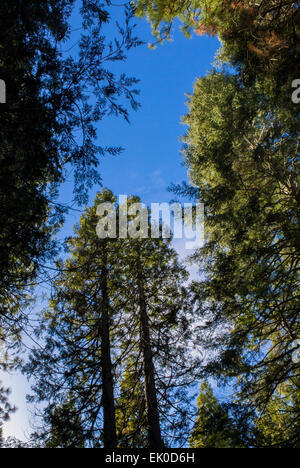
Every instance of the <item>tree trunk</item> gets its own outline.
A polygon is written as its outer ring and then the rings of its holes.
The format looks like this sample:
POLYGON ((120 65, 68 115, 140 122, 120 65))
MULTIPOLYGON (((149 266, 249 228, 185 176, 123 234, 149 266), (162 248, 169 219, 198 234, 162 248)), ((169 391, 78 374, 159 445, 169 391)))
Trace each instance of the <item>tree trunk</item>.
POLYGON ((102 380, 103 394, 102 398, 104 417, 104 448, 109 449, 117 447, 116 424, 115 417, 114 390, 113 385, 112 366, 111 357, 110 338, 109 315, 109 302, 107 282, 107 258, 105 250, 103 253, 103 267, 101 275, 102 314, 101 358, 102 372, 102 380))
POLYGON ((164 447, 161 435, 159 416, 155 378, 155 374, 150 339, 149 322, 147 312, 147 306, 143 287, 141 284, 139 292, 139 301, 140 323, 141 345, 143 357, 144 374, 145 384, 145 393, 147 417, 149 447, 155 449, 159 449, 164 447))

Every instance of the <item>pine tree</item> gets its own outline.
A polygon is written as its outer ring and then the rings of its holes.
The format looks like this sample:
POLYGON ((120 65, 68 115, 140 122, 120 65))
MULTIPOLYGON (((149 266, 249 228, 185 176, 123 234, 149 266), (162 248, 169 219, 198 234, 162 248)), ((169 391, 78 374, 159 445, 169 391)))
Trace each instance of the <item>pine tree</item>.
MULTIPOLYGON (((183 285, 188 276, 185 270, 180 264, 177 255, 170 245, 171 239, 152 239, 148 237, 143 239, 127 239, 124 262, 126 279, 132 287, 123 290, 126 318, 121 340, 127 351, 131 373, 130 380, 136 382, 135 393, 141 385, 142 378, 144 382, 144 399, 140 395, 139 402, 145 405, 145 417, 139 412, 139 420, 133 424, 133 429, 139 424, 147 433, 147 447, 160 448, 164 445, 175 446, 182 444, 187 436, 192 418, 187 412, 193 395, 188 390, 194 383, 197 358, 191 356, 188 344, 191 334, 192 315, 187 302, 187 293, 183 285), (132 341, 138 345, 133 346, 132 341)), ((130 202, 137 201, 133 198, 130 202)))
MULTIPOLYGON (((205 347, 212 352, 206 375, 213 375, 218 379, 235 379, 240 400, 261 413, 281 386, 299 383, 298 367, 292 359, 295 341, 299 335, 298 311, 299 307, 299 174, 298 139, 299 123, 292 104, 270 101, 258 87, 244 87, 237 77, 214 73, 197 81, 194 94, 190 100, 190 110, 185 122, 190 126, 185 141, 186 162, 194 189, 190 190, 205 203, 207 216, 207 244, 195 257, 205 270, 205 279, 192 287, 199 309, 206 321, 199 338, 205 347)), ((293 411, 296 419, 297 408, 290 406, 289 411, 293 411)))
POLYGON ((271 398, 264 412, 257 417, 255 422, 260 435, 257 441, 257 447, 276 448, 299 448, 300 444, 300 423, 299 406, 300 400, 299 387, 293 383, 283 384, 271 398))
POLYGON ((0 329, 7 342, 16 349, 21 340, 22 332, 28 324, 28 306, 34 293, 32 288, 39 274, 39 283, 48 279, 48 267, 60 246, 54 240, 55 234, 61 227, 68 208, 57 203, 59 186, 66 180, 67 174, 72 167, 75 201, 80 205, 86 200, 89 188, 95 183, 101 184, 101 178, 98 172, 99 158, 106 153, 115 155, 121 151, 121 147, 104 147, 96 143, 96 124, 107 114, 117 115, 129 120, 129 111, 126 105, 118 100, 122 94, 133 109, 137 109, 135 84, 137 80, 122 74, 118 76, 110 71, 109 62, 125 61, 127 52, 141 42, 132 34, 131 20, 133 15, 129 5, 124 5, 124 24, 118 26, 112 35, 104 34, 103 29, 109 22, 113 22, 114 12, 110 1, 38 0, 23 2, 16 0, 3 0, 0 5, 1 28, 0 33, 0 78, 6 84, 6 101, 0 108, 0 255, 0 329), (72 14, 76 8, 81 27, 73 31, 71 22, 72 14))
POLYGON ((140 364, 140 369, 136 367, 136 363, 132 360, 127 362, 127 366, 125 370, 122 374, 119 393, 116 403, 116 417, 118 440, 118 448, 143 448, 147 446, 147 421, 145 395, 143 387, 145 386, 142 377, 142 367, 140 364))
POLYGON ((50 434, 43 445, 44 448, 85 448, 85 443, 84 432, 82 426, 80 417, 76 411, 74 404, 67 401, 60 407, 55 408, 52 414, 49 422, 51 427, 50 434))
POLYGON ((203 382, 201 386, 200 393, 197 401, 198 409, 197 419, 190 438, 190 448, 250 448, 251 444, 255 435, 255 425, 252 429, 248 416, 245 423, 236 410, 231 415, 230 405, 220 403, 215 396, 211 387, 207 382, 203 382))
MULTIPOLYGON (((282 400, 282 388, 299 387, 298 365, 293 362, 292 355, 299 332, 298 310, 299 306, 299 107, 291 102, 292 84, 299 72, 299 10, 297 2, 282 2, 278 0, 248 1, 196 1, 140 0, 136 2, 138 16, 146 16, 151 21, 156 35, 160 41, 171 36, 173 19, 179 18, 188 34, 193 30, 200 35, 217 33, 222 45, 219 57, 223 63, 231 65, 237 75, 212 73, 196 82, 194 94, 189 101, 190 111, 184 122, 190 126, 185 143, 185 159, 193 187, 174 188, 179 193, 189 194, 205 203, 207 215, 207 246, 195 257, 203 267, 207 279, 192 287, 195 299, 206 321, 199 338, 213 357, 202 376, 214 375, 218 379, 226 378, 239 392, 239 401, 248 405, 253 426, 256 415, 262 422, 256 426, 268 431, 270 446, 297 446, 298 421, 297 398, 287 394, 282 400), (274 431, 266 429, 271 420, 274 431), (281 434, 278 428, 286 425, 281 434), (217 348, 221 354, 214 353, 217 348)), ((257 436, 257 444, 268 445, 267 438, 257 436)), ((246 420, 247 412, 242 409, 246 420)))
MULTIPOLYGON (((96 231, 97 222, 97 204, 115 200, 111 192, 104 190, 103 194, 97 196, 94 206, 86 210, 76 231, 76 236, 69 240, 72 257, 60 265, 61 273, 55 285, 51 308, 46 315, 47 343, 43 351, 36 348, 27 366, 27 372, 38 381, 34 387, 36 401, 46 401, 50 403, 45 412, 45 423, 53 411, 66 399, 65 388, 72 394, 71 402, 80 416, 88 445, 109 448, 116 446, 116 432, 120 446, 145 445, 159 449, 165 444, 182 444, 189 431, 192 416, 188 416, 187 407, 192 396, 187 390, 194 382, 195 357, 191 359, 188 367, 189 312, 186 306, 186 293, 182 283, 187 279, 187 273, 178 261, 177 256, 170 246, 170 240, 145 238, 98 238, 96 231), (128 408, 123 408, 128 395, 128 408), (134 414, 129 414, 130 409, 134 409, 134 414)), ((129 201, 129 206, 138 199, 132 197, 129 201)), ((128 228, 136 221, 130 217, 128 228)))
POLYGON ((113 38, 103 35, 103 27, 112 21, 113 13, 110 9, 111 1, 33 0, 29 2, 21 2, 17 0, 2 0, 0 7, 1 26, 0 37, 0 77, 6 84, 6 104, 1 104, 0 115, 0 270, 0 327, 9 334, 14 330, 17 337, 19 330, 25 323, 23 310, 27 304, 28 289, 35 279, 38 272, 43 275, 42 265, 50 261, 56 251, 52 236, 61 225, 66 209, 56 202, 59 184, 63 183, 70 168, 74 168, 74 196, 78 203, 85 202, 90 184, 102 182, 97 170, 99 159, 105 152, 113 154, 120 152, 120 148, 108 147, 104 148, 96 143, 96 125, 106 114, 113 113, 128 120, 128 108, 118 102, 118 96, 125 95, 132 107, 137 110, 135 85, 137 80, 123 75, 119 77, 109 70, 109 63, 126 60, 125 52, 140 43, 132 34, 131 21, 132 13, 128 5, 124 7, 124 26, 116 29, 116 41, 113 46, 113 38), (81 33, 72 32, 71 15, 75 8, 79 9, 78 19, 81 19, 81 33), (68 48, 68 40, 77 44, 76 52, 62 52, 68 48))
MULTIPOLYGON (((96 446, 103 444, 105 448, 114 448, 116 444, 116 437, 113 383, 113 367, 111 361, 111 325, 114 319, 113 295, 118 293, 118 241, 114 239, 98 239, 96 231, 97 221, 96 208, 98 203, 113 202, 113 195, 105 189, 101 195, 97 196, 95 206, 87 209, 75 231, 77 235, 69 240, 69 247, 72 254, 70 259, 60 265, 61 274, 55 285, 55 289, 50 310, 46 317, 50 324, 49 336, 45 351, 41 356, 39 350, 35 350, 35 356, 28 366, 32 371, 41 372, 48 385, 46 387, 42 381, 37 388, 39 398, 50 401, 52 397, 57 403, 55 407, 59 406, 59 399, 66 399, 64 388, 71 389, 70 404, 81 417, 84 436, 89 444, 96 446)), ((53 411, 53 404, 46 409, 45 418, 47 422, 53 411)))
POLYGON ((189 37, 192 31, 199 35, 218 35, 222 45, 219 56, 223 62, 228 63, 239 71, 244 83, 248 84, 258 81, 263 85, 265 93, 273 96, 284 95, 286 100, 290 100, 292 81, 298 78, 300 49, 299 45, 299 6, 297 1, 265 0, 256 1, 248 0, 135 0, 136 16, 147 18, 151 23, 154 34, 160 42, 172 36, 173 24, 177 18, 181 21, 183 32, 189 37))

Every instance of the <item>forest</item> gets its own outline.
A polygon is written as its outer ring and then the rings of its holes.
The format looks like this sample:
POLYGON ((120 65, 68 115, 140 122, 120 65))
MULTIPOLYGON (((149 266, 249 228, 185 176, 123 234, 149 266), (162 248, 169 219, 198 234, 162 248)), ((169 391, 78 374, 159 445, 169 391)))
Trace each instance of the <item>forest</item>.
MULTIPOLYGON (((300 2, 287 0, 138 0, 114 2, 110 0, 1 0, 0 9, 0 448, 72 448, 129 449, 274 448, 300 448, 300 161, 299 157, 300 63, 300 2), (123 150, 117 130, 106 131, 111 118, 138 133, 137 124, 143 117, 143 79, 130 70, 131 58, 138 49, 140 58, 155 54, 182 40, 183 52, 193 42, 193 58, 187 51, 185 69, 195 69, 209 40, 218 41, 218 49, 205 74, 200 70, 186 89, 186 107, 181 134, 171 136, 180 141, 182 167, 187 179, 180 183, 175 180, 166 188, 173 202, 184 201, 190 206, 187 232, 203 222, 206 230, 202 244, 183 255, 176 243, 178 230, 167 228, 162 217, 153 225, 154 210, 141 190, 129 187, 125 207, 120 200, 121 189, 111 188, 104 168, 117 169, 123 150), (31 410, 31 427, 24 441, 6 431, 6 424, 18 413, 7 377, 15 372, 29 381, 30 389, 26 398, 31 410), (140 35, 136 23, 149 32, 149 44, 140 35), (199 219, 198 205, 204 206, 204 219, 199 219), (66 229, 74 219, 71 236, 66 229)), ((158 70, 152 69, 153 101, 158 70)), ((166 125, 160 115, 154 116, 157 127, 166 125)), ((176 78, 170 68, 169 83, 170 92, 176 78)), ((178 222, 186 222, 179 208, 178 222)))

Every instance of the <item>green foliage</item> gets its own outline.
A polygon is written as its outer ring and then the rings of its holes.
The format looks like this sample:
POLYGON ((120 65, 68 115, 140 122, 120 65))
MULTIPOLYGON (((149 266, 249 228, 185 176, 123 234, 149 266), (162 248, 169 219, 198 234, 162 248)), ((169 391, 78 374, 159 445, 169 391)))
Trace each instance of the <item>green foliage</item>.
MULTIPOLYGON (((50 304, 37 335, 45 347, 34 349, 25 371, 35 378, 32 401, 45 403, 43 427, 33 438, 45 447, 107 447, 105 421, 108 412, 107 372, 112 376, 110 423, 116 429, 119 448, 152 447, 151 432, 156 424, 157 439, 172 447, 183 445, 190 438, 191 448, 223 448, 262 447, 299 448, 299 364, 293 361, 294 343, 300 337, 299 308, 299 264, 300 250, 299 110, 291 100, 291 82, 299 76, 299 2, 274 0, 135 0, 135 14, 147 17, 159 42, 171 38, 174 20, 180 19, 183 33, 218 35, 222 45, 219 58, 236 69, 237 75, 213 72, 197 81, 184 123, 188 125, 184 154, 192 187, 176 187, 178 193, 190 194, 206 205, 207 244, 193 256, 204 272, 201 282, 194 281, 189 291, 183 285, 188 276, 168 240, 151 239, 146 228, 144 239, 119 239, 99 239, 96 233, 98 203, 113 202, 119 215, 120 208, 109 189, 97 195, 94 206, 86 209, 67 244, 69 257, 59 262, 50 304), (209 376, 229 385, 235 396, 222 404, 206 382, 209 376), (199 396, 197 418, 191 436, 189 431, 194 420, 191 389, 198 377, 205 379, 199 396), (206 352, 206 365, 200 365, 194 350, 199 342, 206 352)), ((85 203, 88 187, 101 180, 97 171, 98 157, 106 152, 117 154, 121 148, 103 148, 96 145, 96 124, 107 114, 117 114, 128 120, 128 110, 117 102, 122 93, 136 110, 135 78, 113 75, 104 63, 125 59, 125 51, 141 43, 132 35, 130 7, 125 8, 125 28, 119 28, 120 41, 103 37, 102 26, 110 23, 110 1, 81 1, 82 31, 75 54, 68 56, 60 50, 71 37, 69 20, 76 4, 75 0, 19 2, 12 0, 1 2, 0 14, 7 19, 0 33, 0 76, 8 84, 8 103, 0 109, 0 193, 0 338, 5 338, 7 347, 16 347, 26 319, 21 310, 30 304, 30 283, 34 281, 41 265, 57 253, 51 237, 63 222, 64 209, 55 203, 58 186, 65 181, 67 168, 74 167, 75 201, 85 203)), ((7 391, 0 387, 0 423, 12 410, 7 400, 7 391)), ((130 197, 129 205, 141 200, 130 197)), ((5 369, 14 364, 0 363, 5 369)), ((6 443, 19 446, 18 440, 6 443)))
POLYGON ((76 201, 82 204, 86 199, 88 190, 94 182, 102 183, 97 170, 99 159, 105 152, 117 154, 121 148, 104 148, 96 144, 96 125, 105 115, 112 114, 119 115, 128 120, 128 110, 118 102, 118 97, 125 96, 132 107, 137 110, 135 85, 138 80, 122 75, 118 76, 110 72, 108 63, 126 60, 125 52, 140 43, 132 34, 131 21, 132 13, 128 5, 124 9, 124 27, 116 30, 116 41, 103 35, 103 25, 111 21, 109 6, 111 2, 63 0, 35 0, 28 2, 13 0, 2 0, 0 7, 1 26, 0 37, 0 76, 7 84, 7 103, 0 106, 0 267, 0 325, 2 332, 18 336, 24 316, 21 312, 27 301, 25 287, 29 288, 42 268, 40 267, 55 255, 55 245, 50 238, 62 224, 65 208, 56 203, 58 186, 66 180, 67 173, 72 168, 74 176, 74 192, 76 201), (71 30, 70 17, 75 7, 80 9, 82 33, 74 35, 71 30), (69 41, 77 42, 76 52, 63 52, 69 41))
MULTIPOLYGON (((67 399, 81 417, 83 433, 87 446, 98 447, 103 445, 103 377, 100 363, 109 358, 101 353, 104 301, 101 290, 101 280, 104 269, 106 273, 107 295, 109 302, 109 329, 116 409, 116 417, 119 445, 123 447, 147 446, 149 426, 146 420, 147 410, 145 406, 145 384, 147 377, 143 349, 145 337, 142 333, 141 302, 141 287, 144 295, 145 312, 149 323, 150 347, 155 370, 156 391, 159 396, 159 408, 163 436, 166 441, 178 445, 187 435, 192 417, 187 410, 191 397, 187 390, 194 383, 195 359, 188 353, 186 342, 190 337, 189 322, 190 317, 186 301, 187 295, 183 283, 187 278, 187 273, 179 263, 175 252, 170 245, 170 240, 158 239, 109 239, 99 239, 96 233, 96 227, 99 220, 96 210, 99 203, 110 201, 115 204, 115 196, 106 189, 96 197, 94 206, 87 208, 75 230, 75 236, 69 239, 70 256, 65 262, 58 264, 60 272, 54 285, 51 304, 45 315, 45 323, 40 332, 45 342, 44 350, 34 349, 26 368, 28 374, 34 377, 34 400, 47 402, 44 415, 46 434, 52 412, 67 399), (64 391, 68 388, 71 396, 64 391)), ((128 205, 139 200, 135 197, 130 197, 128 205)))
POLYGON ((258 445, 262 447, 277 448, 299 448, 300 444, 300 419, 299 415, 300 399, 299 386, 293 384, 282 385, 272 397, 263 414, 256 421, 257 427, 260 432, 260 439, 258 439, 258 445))
POLYGON ((291 101, 291 82, 299 76, 299 2, 283 2, 279 0, 243 1, 195 1, 141 0, 136 2, 136 15, 148 17, 159 40, 170 39, 174 20, 179 19, 188 35, 193 29, 197 34, 217 34, 223 45, 219 57, 238 71, 238 76, 213 73, 198 80, 189 102, 190 112, 183 121, 190 127, 185 140, 185 160, 193 187, 176 187, 175 191, 200 198, 206 207, 207 245, 195 257, 201 265, 206 277, 204 281, 193 286, 194 299, 206 321, 199 338, 210 353, 211 359, 202 375, 213 375, 222 381, 235 379, 240 402, 245 402, 260 415, 256 430, 262 430, 255 443, 265 446, 298 446, 298 427, 297 394, 299 384, 298 365, 292 361, 293 343, 299 336, 299 207, 300 203, 299 180, 299 110, 291 101), (291 393, 281 388, 294 388, 291 393), (268 423, 273 429, 267 430, 268 423))
POLYGON ((228 62, 239 70, 243 79, 244 83, 250 84, 258 80, 263 84, 265 93, 273 95, 283 94, 291 90, 292 81, 298 78, 300 53, 299 40, 299 3, 294 1, 283 2, 279 0, 263 0, 257 1, 247 0, 136 0, 136 15, 142 17, 146 16, 152 25, 155 36, 161 41, 171 37, 173 21, 178 18, 183 24, 182 31, 189 36, 193 30, 198 35, 218 35, 222 45, 220 56, 224 62, 228 62))
POLYGON ((239 404, 228 401, 228 396, 222 404, 214 395, 211 386, 204 382, 201 386, 201 390, 198 399, 198 416, 190 440, 190 448, 299 448, 299 417, 297 409, 299 405, 299 390, 294 386, 282 385, 278 391, 259 415, 256 411, 250 411, 248 406, 243 401, 239 404))
MULTIPOLYGON (((124 289, 124 299, 126 303, 124 331, 122 337, 122 346, 127 356, 124 360, 124 364, 129 360, 127 370, 130 374, 130 380, 134 385, 135 391, 133 398, 140 387, 141 380, 147 378, 144 374, 141 346, 143 339, 141 332, 141 325, 142 321, 137 305, 140 299, 139 295, 142 288, 146 307, 147 319, 149 326, 151 349, 155 371, 156 390, 159 402, 159 412, 161 420, 161 430, 164 441, 171 446, 180 445, 188 433, 192 416, 187 412, 192 397, 186 390, 194 383, 196 364, 196 359, 188 353, 187 340, 191 338, 190 333, 191 316, 187 302, 187 293, 182 287, 182 283, 186 278, 186 272, 179 263, 175 252, 170 246, 170 240, 154 239, 138 239, 126 241, 125 253, 126 277, 132 287, 124 289)), ((134 418, 133 427, 140 426, 140 437, 147 429, 142 411, 134 418)), ((138 407, 143 404, 144 398, 140 393, 138 407)), ((138 402, 134 401, 129 406, 134 405, 138 402)))
MULTIPOLYGON (((197 195, 206 206, 207 220, 207 244, 195 257, 205 267, 206 277, 204 281, 193 285, 194 296, 208 324, 203 330, 202 339, 208 350, 220 349, 207 367, 207 375, 212 374, 221 379, 236 378, 241 400, 260 411, 267 405, 281 385, 299 384, 298 366, 292 360, 293 343, 300 334, 298 315, 299 303, 299 164, 298 144, 299 120, 292 103, 268 100, 257 86, 245 88, 236 77, 213 73, 205 78, 199 79, 189 103, 190 110, 184 121, 190 126, 185 141, 186 145, 185 156, 192 184, 196 187, 197 195)), ((298 412, 292 405, 290 411, 298 412)))
POLYGON ((190 447, 199 449, 204 448, 247 448, 243 436, 241 421, 229 415, 229 411, 226 405, 222 405, 214 395, 211 387, 207 382, 203 382, 197 402, 198 408, 198 415, 190 440, 190 447))
POLYGON ((2 435, 2 428, 3 422, 7 421, 9 418, 10 414, 16 410, 16 408, 12 407, 8 400, 8 397, 10 393, 10 390, 4 387, 1 381, 0 382, 0 447, 1 447, 4 441, 2 435))
POLYGON ((55 408, 50 418, 51 431, 49 437, 44 444, 44 448, 85 448, 85 439, 83 435, 84 432, 82 427, 80 415, 76 411, 75 403, 67 402, 60 407, 55 408))
POLYGON ((214 26, 211 22, 210 17, 211 12, 217 12, 220 8, 220 2, 213 0, 209 2, 202 0, 134 0, 135 12, 138 17, 147 17, 152 26, 154 35, 161 41, 171 38, 173 22, 177 18, 181 21, 183 33, 190 38, 191 31, 204 22, 208 32, 215 35, 215 30, 214 26))
POLYGON ((118 440, 118 447, 123 448, 143 448, 147 446, 147 439, 146 404, 143 383, 141 378, 142 372, 136 372, 136 368, 134 360, 132 360, 127 363, 127 367, 121 378, 120 391, 116 406, 116 417, 118 440))

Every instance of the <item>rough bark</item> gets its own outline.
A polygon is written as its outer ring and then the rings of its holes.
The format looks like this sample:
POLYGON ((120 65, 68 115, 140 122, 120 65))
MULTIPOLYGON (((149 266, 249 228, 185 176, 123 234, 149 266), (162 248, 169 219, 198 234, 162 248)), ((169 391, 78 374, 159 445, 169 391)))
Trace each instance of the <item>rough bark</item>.
POLYGON ((116 422, 115 419, 115 410, 114 395, 113 380, 111 356, 110 337, 109 314, 109 301, 107 281, 108 272, 107 271, 107 256, 104 249, 103 256, 103 266, 101 274, 101 285, 102 307, 102 318, 101 355, 102 377, 102 381, 103 391, 102 398, 104 418, 104 448, 110 449, 117 447, 116 422))
POLYGON ((148 439, 150 448, 159 449, 164 447, 161 434, 156 387, 155 380, 155 371, 153 362, 153 358, 150 339, 149 322, 146 301, 143 287, 140 283, 139 292, 139 302, 140 324, 141 343, 143 358, 144 376, 145 394, 146 404, 148 439))

